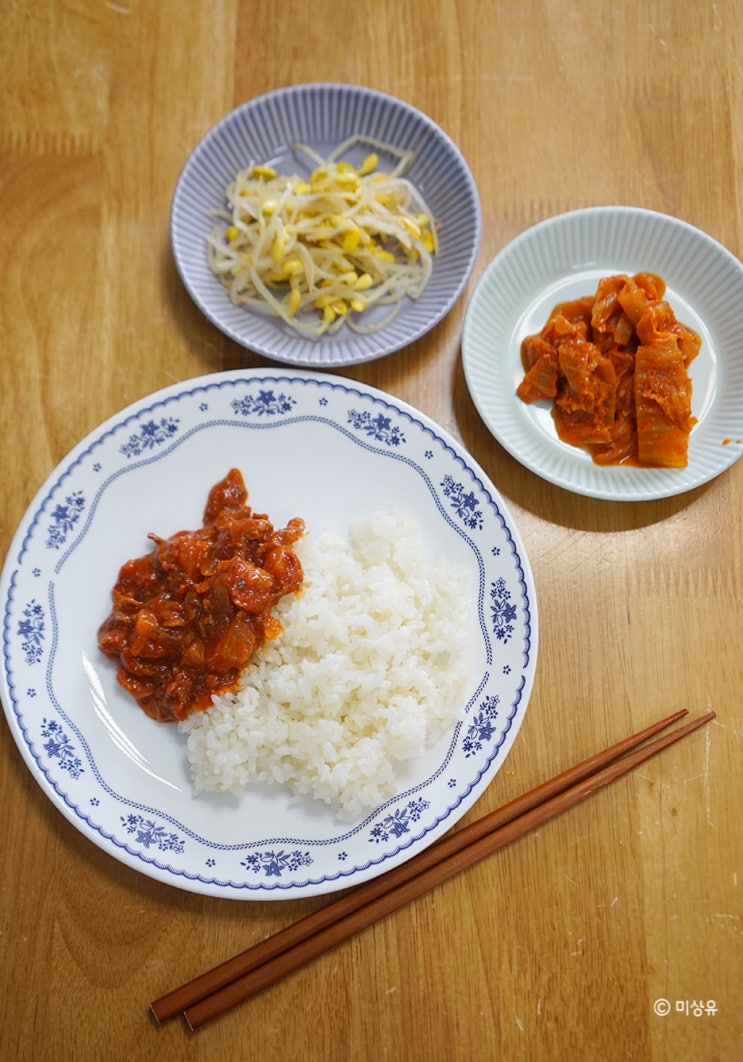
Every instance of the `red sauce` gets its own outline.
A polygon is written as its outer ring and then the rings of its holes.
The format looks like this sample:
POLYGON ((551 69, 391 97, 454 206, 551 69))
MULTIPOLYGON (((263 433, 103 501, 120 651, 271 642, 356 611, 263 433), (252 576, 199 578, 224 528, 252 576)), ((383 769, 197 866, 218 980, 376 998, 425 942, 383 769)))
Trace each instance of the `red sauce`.
POLYGON ((603 465, 631 464, 643 466, 686 467, 689 436, 695 420, 691 413, 691 383, 687 369, 701 347, 701 339, 692 329, 677 321, 665 295, 665 282, 655 274, 639 273, 632 277, 620 274, 600 280, 595 295, 556 305, 540 333, 525 337, 520 350, 525 374, 516 391, 524 403, 550 398, 557 434, 563 442, 587 448, 594 462, 603 465))
POLYGON ((303 573, 300 560, 291 546, 304 534, 304 521, 293 517, 284 529, 275 529, 266 515, 254 513, 247 503, 248 494, 241 473, 234 469, 210 490, 201 529, 180 532, 167 539, 149 534, 156 547, 146 555, 124 563, 112 592, 113 609, 98 631, 99 649, 118 664, 118 681, 153 719, 162 722, 176 721, 210 706, 212 696, 236 687, 241 670, 265 641, 278 635, 283 629, 271 610, 285 594, 301 590, 303 573))

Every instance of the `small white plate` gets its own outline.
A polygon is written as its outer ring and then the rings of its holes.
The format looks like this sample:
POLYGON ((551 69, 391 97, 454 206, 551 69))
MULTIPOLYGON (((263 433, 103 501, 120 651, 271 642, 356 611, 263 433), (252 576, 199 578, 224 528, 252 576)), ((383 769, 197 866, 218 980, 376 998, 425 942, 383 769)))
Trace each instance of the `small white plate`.
MULTIPOLYGON (((481 239, 481 212, 476 188, 468 166, 452 140, 432 120, 408 103, 374 90, 346 84, 310 83, 280 89, 246 102, 221 119, 194 148, 177 182, 171 210, 171 244, 178 271, 192 298, 209 320, 237 343, 274 360, 303 367, 326 369, 374 360, 410 344, 432 329, 453 307, 471 275, 481 239), (407 177, 422 194, 439 226, 439 249, 434 259, 432 275, 418 300, 407 299, 394 320, 374 333, 360 336, 346 327, 316 338, 294 330, 279 319, 233 304, 208 265, 206 240, 215 223, 209 212, 225 209, 227 188, 238 172, 253 162, 271 163, 281 174, 308 174, 308 161, 291 150, 294 144, 302 141, 324 157, 355 133, 373 137, 395 147, 416 152, 407 177)), ((348 155, 351 162, 360 163, 367 150, 358 148, 358 157, 348 155)))
POLYGON ((463 366, 470 394, 485 424, 506 450, 533 472, 558 486, 586 496, 621 501, 649 500, 680 494, 711 480, 735 462, 743 451, 743 332, 739 323, 743 302, 743 266, 731 253, 705 233, 673 217, 643 209, 619 206, 588 208, 552 217, 524 231, 502 250, 488 265, 468 304, 463 329, 463 366), (596 466, 586 450, 563 443, 556 433, 549 402, 522 403, 515 393, 523 374, 519 349, 524 336, 540 331, 555 303, 593 294, 600 278, 617 273, 632 274, 643 271, 654 272, 667 282, 666 296, 678 318, 702 336, 702 348, 689 369, 693 387, 692 412, 698 421, 690 435, 688 467, 681 469, 596 466))
POLYGON ((255 370, 218 374, 175 385, 136 403, 95 430, 58 466, 32 502, 13 540, 0 581, 2 620, 2 697, 9 727, 29 768, 46 795, 77 829, 123 864, 176 887, 215 896, 266 900, 323 893, 356 884, 407 860, 449 829, 479 797, 503 764, 524 717, 533 683, 537 650, 536 598, 528 559, 507 509, 487 477, 460 446, 420 412, 365 385, 324 374, 286 370, 278 374, 255 370), (418 520, 431 561, 441 554, 470 572, 471 602, 468 660, 472 677, 464 719, 423 757, 400 772, 398 793, 361 821, 348 825, 318 800, 294 801, 282 786, 252 786, 240 797, 192 793, 184 737, 174 725, 154 723, 116 683, 116 668, 97 649, 97 629, 111 609, 110 591, 123 561, 146 552, 148 531, 165 535, 200 525, 207 492, 234 465, 242 470, 254 509, 268 512, 278 527, 295 515, 305 519, 308 531, 347 535, 352 520, 380 509, 407 511, 418 520))

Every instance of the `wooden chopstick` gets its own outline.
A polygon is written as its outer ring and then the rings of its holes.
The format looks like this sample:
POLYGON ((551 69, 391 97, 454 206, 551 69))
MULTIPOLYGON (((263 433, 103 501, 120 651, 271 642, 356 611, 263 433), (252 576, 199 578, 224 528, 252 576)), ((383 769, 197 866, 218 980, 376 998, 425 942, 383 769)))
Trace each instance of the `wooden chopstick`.
POLYGON ((575 804, 714 717, 713 711, 643 748, 636 747, 688 713, 682 710, 593 756, 476 822, 447 836, 406 863, 353 890, 332 903, 153 1002, 150 1007, 157 1021, 164 1021, 182 1011, 192 1030, 266 987, 450 877, 575 804))
POLYGON ((566 789, 450 855, 303 941, 184 1010, 186 1020, 192 1031, 249 998, 416 898, 586 798, 713 718, 716 713, 708 712, 703 716, 613 762, 603 769, 566 789))
POLYGON ((684 708, 664 719, 594 755, 465 827, 447 835, 408 861, 344 894, 339 898, 163 996, 151 1004, 152 1013, 159 1022, 166 1021, 202 999, 305 940, 464 847, 495 830, 605 766, 688 714, 684 708))

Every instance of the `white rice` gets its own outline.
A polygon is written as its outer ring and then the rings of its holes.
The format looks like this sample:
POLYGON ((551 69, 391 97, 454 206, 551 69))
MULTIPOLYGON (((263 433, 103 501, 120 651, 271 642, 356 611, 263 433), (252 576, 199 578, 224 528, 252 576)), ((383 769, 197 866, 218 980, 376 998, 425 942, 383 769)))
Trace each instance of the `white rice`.
POLYGON ((403 762, 419 757, 463 716, 468 675, 464 652, 468 618, 466 570, 441 560, 428 564, 418 525, 408 516, 384 511, 353 525, 350 543, 329 535, 307 535, 296 545, 305 571, 304 593, 283 599, 276 611, 285 632, 255 655, 237 690, 217 698, 209 710, 191 715, 178 726, 185 733, 194 791, 241 793, 252 782, 275 782, 287 786, 296 797, 311 796, 331 806, 341 820, 350 821, 375 808, 398 790, 396 771, 403 762))

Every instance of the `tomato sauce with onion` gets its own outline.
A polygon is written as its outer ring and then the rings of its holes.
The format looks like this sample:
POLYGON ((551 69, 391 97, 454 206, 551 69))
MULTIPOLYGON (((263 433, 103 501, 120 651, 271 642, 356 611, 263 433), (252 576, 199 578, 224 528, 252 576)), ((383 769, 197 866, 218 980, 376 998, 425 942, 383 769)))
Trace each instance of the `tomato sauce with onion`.
POLYGON ((300 592, 303 579, 302 565, 293 547, 305 530, 304 520, 293 517, 284 528, 276 529, 266 515, 255 513, 247 503, 248 493, 241 473, 234 468, 209 493, 201 529, 179 532, 166 539, 150 533, 155 548, 148 554, 124 563, 112 592, 113 608, 97 632, 100 651, 119 664, 117 679, 150 717, 161 722, 180 721, 191 712, 209 708, 212 696, 235 688, 241 671, 266 640, 281 634, 282 627, 271 611, 285 594, 300 592))

